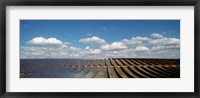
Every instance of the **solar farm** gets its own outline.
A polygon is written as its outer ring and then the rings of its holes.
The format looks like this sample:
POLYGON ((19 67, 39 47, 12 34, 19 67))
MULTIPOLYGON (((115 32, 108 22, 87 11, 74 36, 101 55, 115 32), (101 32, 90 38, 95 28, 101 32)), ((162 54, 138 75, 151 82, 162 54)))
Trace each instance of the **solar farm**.
POLYGON ((21 59, 20 62, 20 78, 180 78, 180 59, 160 59, 140 58, 110 58, 106 59, 21 59))

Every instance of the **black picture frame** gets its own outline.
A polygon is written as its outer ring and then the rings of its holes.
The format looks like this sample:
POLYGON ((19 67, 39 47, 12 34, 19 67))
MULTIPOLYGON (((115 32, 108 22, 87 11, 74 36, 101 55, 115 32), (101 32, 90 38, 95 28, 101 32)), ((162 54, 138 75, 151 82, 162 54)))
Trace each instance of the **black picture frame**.
POLYGON ((199 61, 200 37, 200 18, 199 20, 200 14, 200 1, 198 0, 0 0, 0 54, 0 96, 3 98, 30 98, 34 97, 41 98, 62 98, 66 97, 67 98, 83 98, 81 97, 88 98, 108 98, 112 97, 119 98, 123 97, 130 98, 200 98, 200 92, 199 88, 200 88, 199 82, 200 76, 199 74, 200 70, 199 64, 200 60, 199 61), (6 39, 6 6, 194 6, 194 16, 195 22, 194 26, 195 34, 195 39, 194 37, 195 45, 194 49, 195 53, 195 63, 194 68, 195 66, 194 74, 195 78, 194 83, 194 92, 147 92, 132 92, 134 93, 126 92, 68 92, 64 93, 52 92, 51 93, 45 92, 33 92, 25 92, 27 93, 21 92, 6 92, 6 39))

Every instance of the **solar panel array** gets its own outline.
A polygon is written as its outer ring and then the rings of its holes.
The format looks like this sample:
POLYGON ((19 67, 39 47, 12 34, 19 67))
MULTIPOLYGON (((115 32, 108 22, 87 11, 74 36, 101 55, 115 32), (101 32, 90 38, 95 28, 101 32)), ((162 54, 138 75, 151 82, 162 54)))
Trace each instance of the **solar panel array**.
POLYGON ((139 59, 117 58, 113 58, 111 59, 87 60, 81 62, 83 63, 67 66, 66 67, 67 69, 72 72, 78 72, 76 73, 83 72, 84 72, 80 78, 82 77, 99 78, 99 77, 104 78, 176 78, 180 77, 180 67, 179 60, 166 60, 160 59, 139 59), (94 68, 95 70, 92 76, 88 74, 91 73, 94 68))
POLYGON ((23 62, 20 77, 23 78, 180 78, 180 60, 178 59, 143 59, 123 58, 110 58, 108 59, 90 59, 70 60, 65 60, 66 63, 62 63, 56 64, 58 63, 51 64, 53 63, 46 64, 41 61, 36 61, 39 62, 34 65, 30 65, 30 61, 29 63, 25 63, 23 62))

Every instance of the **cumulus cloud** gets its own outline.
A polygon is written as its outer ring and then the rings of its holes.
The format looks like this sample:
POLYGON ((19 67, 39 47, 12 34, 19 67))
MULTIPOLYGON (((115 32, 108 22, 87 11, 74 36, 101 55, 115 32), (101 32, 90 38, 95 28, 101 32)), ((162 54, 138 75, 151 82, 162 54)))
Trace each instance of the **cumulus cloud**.
POLYGON ((135 51, 149 51, 150 49, 148 47, 142 46, 137 46, 135 49, 135 51))
POLYGON ((158 50, 169 49, 180 49, 180 45, 173 45, 165 46, 161 46, 158 45, 153 47, 152 46, 151 50, 156 50, 154 51, 158 50))
POLYGON ((23 59, 23 57, 26 58, 58 58, 65 57, 69 57, 69 55, 67 51, 63 48, 57 47, 21 47, 20 55, 21 53, 22 57, 23 59))
POLYGON ((88 46, 84 48, 87 50, 89 50, 91 48, 88 46))
POLYGON ((90 54, 91 54, 95 55, 100 53, 101 52, 100 49, 95 49, 91 51, 90 50, 90 54))
POLYGON ((101 46, 101 49, 108 51, 112 51, 110 50, 115 51, 120 50, 128 48, 128 47, 123 44, 120 42, 114 42, 110 45, 105 45, 101 46))
MULTIPOLYGON (((125 57, 129 57, 130 55, 128 51, 129 50, 121 50, 117 51, 105 51, 105 57, 114 58, 118 58, 123 57, 121 58, 125 57)), ((132 54, 133 54, 133 53, 132 52, 132 54)))
POLYGON ((21 58, 96 58, 106 58, 111 57, 115 58, 119 57, 136 58, 149 58, 147 57, 154 58, 180 58, 180 39, 176 38, 167 38, 162 35, 157 33, 153 33, 151 38, 138 36, 134 37, 130 39, 123 39, 119 41, 113 42, 110 44, 106 43, 104 39, 94 36, 78 40, 82 45, 79 47, 83 47, 81 46, 89 44, 83 48, 74 47, 73 44, 66 42, 62 42, 61 40, 54 38, 35 37, 27 42, 27 44, 31 44, 29 46, 25 46, 21 47, 20 52, 21 58), (95 46, 97 44, 100 46, 95 46))
POLYGON ((141 41, 145 41, 150 40, 150 39, 146 37, 142 37, 139 36, 131 38, 134 40, 141 41))
POLYGON ((41 37, 36 37, 31 40, 27 42, 27 44, 31 44, 40 45, 47 45, 45 44, 52 45, 61 45, 62 43, 63 42, 55 38, 46 38, 48 39, 41 37))
POLYGON ((72 44, 68 42, 63 42, 63 44, 68 45, 72 44))
POLYGON ((94 37, 81 39, 78 41, 85 44, 97 44, 102 45, 100 44, 105 44, 107 42, 105 40, 95 36, 92 36, 94 37))
POLYGON ((71 47, 73 46, 69 47, 69 50, 75 51, 79 51, 80 49, 81 48, 71 47))
POLYGON ((71 53, 74 53, 80 50, 80 49, 75 47, 69 46, 67 46, 71 44, 67 42, 63 42, 55 38, 46 38, 40 37, 36 37, 32 39, 27 42, 27 44, 31 44, 31 46, 27 46, 21 47, 20 54, 22 59, 23 58, 66 58, 64 57, 75 58, 70 56, 71 53), (39 45, 41 46, 36 46, 39 45))
POLYGON ((99 49, 92 49, 88 46, 86 47, 85 48, 85 49, 81 51, 80 52, 81 55, 97 55, 101 53, 101 50, 99 49))
POLYGON ((169 58, 180 58, 180 51, 178 50, 161 50, 159 51, 154 53, 154 55, 158 56, 156 57, 169 58))
POLYGON ((137 36, 138 37, 133 37, 133 38, 129 40, 127 39, 123 39, 122 42, 123 44, 128 45, 140 44, 144 41, 146 41, 150 40, 150 38, 137 36))
POLYGON ((165 37, 161 34, 157 33, 152 33, 151 36, 155 38, 163 38, 165 37))
POLYGON ((129 56, 125 53, 109 53, 105 55, 107 56, 105 57, 112 58, 116 58, 123 57, 127 57, 129 56))
POLYGON ((152 44, 161 45, 179 45, 180 43, 180 39, 174 38, 164 38, 160 39, 157 39, 148 41, 152 44))

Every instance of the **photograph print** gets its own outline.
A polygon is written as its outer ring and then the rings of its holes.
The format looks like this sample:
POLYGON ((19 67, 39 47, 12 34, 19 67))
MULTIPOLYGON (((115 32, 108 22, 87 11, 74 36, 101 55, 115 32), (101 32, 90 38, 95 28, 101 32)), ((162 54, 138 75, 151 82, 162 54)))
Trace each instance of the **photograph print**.
POLYGON ((180 20, 20 20, 20 78, 180 78, 180 20))

